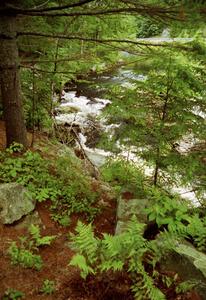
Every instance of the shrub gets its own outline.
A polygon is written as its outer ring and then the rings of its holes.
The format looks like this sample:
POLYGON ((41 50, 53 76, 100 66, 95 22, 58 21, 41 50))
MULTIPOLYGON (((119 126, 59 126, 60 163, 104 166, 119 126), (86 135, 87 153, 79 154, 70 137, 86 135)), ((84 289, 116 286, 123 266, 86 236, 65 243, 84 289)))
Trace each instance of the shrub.
POLYGON ((102 167, 101 172, 103 179, 113 185, 117 191, 122 191, 123 189, 132 193, 133 193, 139 197, 144 197, 145 193, 144 188, 144 177, 143 172, 139 169, 132 163, 122 159, 118 159, 116 160, 110 161, 102 167))
POLYGON ((81 276, 85 279, 88 274, 94 274, 101 273, 105 274, 108 270, 117 271, 127 271, 130 275, 133 281, 132 290, 134 293, 136 299, 146 299, 157 300, 166 299, 164 295, 155 285, 155 281, 160 274, 154 270, 155 266, 164 252, 171 248, 171 238, 166 233, 162 233, 165 242, 160 246, 157 240, 147 241, 143 236, 144 224, 140 224, 134 216, 129 223, 127 229, 124 233, 114 236, 105 233, 102 240, 95 237, 91 225, 85 225, 79 221, 76 228, 76 235, 71 235, 71 247, 78 252, 70 261, 70 265, 80 268, 81 272, 81 276), (145 265, 150 265, 153 271, 149 273, 145 270, 145 265))
POLYGON ((163 24, 155 22, 154 19, 150 19, 145 17, 138 17, 137 20, 137 32, 136 34, 137 38, 143 38, 152 37, 161 34, 163 30, 163 24))
POLYGON ((11 259, 12 264, 19 264, 24 267, 27 268, 33 268, 37 270, 39 270, 42 268, 43 262, 40 255, 34 253, 38 251, 40 246, 48 245, 52 244, 51 243, 55 238, 55 236, 47 236, 41 237, 40 233, 40 229, 39 226, 31 225, 29 229, 29 234, 31 235, 27 238, 28 237, 20 237, 20 246, 18 247, 16 242, 12 242, 8 250, 8 253, 11 259))
POLYGON ((20 291, 10 288, 9 289, 8 288, 6 292, 5 292, 3 297, 2 300, 16 300, 24 298, 24 293, 20 291))
POLYGON ((87 175, 82 172, 82 167, 78 160, 69 156, 59 157, 54 161, 44 158, 37 152, 28 151, 23 154, 13 154, 13 148, 0 153, 0 182, 18 182, 25 186, 36 200, 40 202, 49 199, 52 201, 52 209, 54 214, 54 218, 60 220, 65 217, 65 215, 69 216, 72 212, 79 213, 84 213, 91 221, 99 210, 91 207, 98 195, 92 191, 90 182, 91 180, 87 175))
POLYGON ((55 282, 51 280, 45 279, 47 280, 44 280, 43 284, 40 290, 40 292, 46 295, 50 295, 55 292, 55 282))

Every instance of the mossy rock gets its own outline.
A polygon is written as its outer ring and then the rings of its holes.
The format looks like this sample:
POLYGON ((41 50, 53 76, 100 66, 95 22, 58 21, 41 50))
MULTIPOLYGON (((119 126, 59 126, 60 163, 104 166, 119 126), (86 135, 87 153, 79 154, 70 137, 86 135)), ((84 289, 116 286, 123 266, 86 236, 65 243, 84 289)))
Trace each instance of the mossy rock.
POLYGON ((140 223, 142 223, 146 224, 147 222, 147 215, 144 211, 144 210, 148 205, 148 200, 146 199, 132 199, 126 200, 121 197, 118 199, 117 216, 117 223, 115 233, 118 234, 122 233, 127 227, 128 220, 129 221, 130 221, 132 216, 135 215, 140 223))
POLYGON ((22 216, 26 215, 35 209, 36 200, 32 199, 31 195, 26 188, 24 188, 21 184, 15 183, 7 183, 5 184, 1 184, 0 187, 0 223, 5 224, 11 224, 16 221, 21 219, 23 217, 22 216))
POLYGON ((57 111, 58 113, 63 114, 76 113, 80 111, 77 107, 63 106, 62 106, 58 108, 57 111))
POLYGON ((202 300, 206 300, 206 255, 196 249, 189 243, 185 242, 178 245, 175 250, 168 253, 161 259, 160 266, 162 271, 172 271, 177 273, 183 281, 191 281, 197 283, 194 288, 202 300))

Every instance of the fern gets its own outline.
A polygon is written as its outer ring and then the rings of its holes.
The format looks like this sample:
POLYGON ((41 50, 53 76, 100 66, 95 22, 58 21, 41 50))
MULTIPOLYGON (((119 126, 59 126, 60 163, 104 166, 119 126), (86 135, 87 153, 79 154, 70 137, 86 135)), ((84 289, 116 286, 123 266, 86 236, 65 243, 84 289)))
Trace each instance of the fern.
POLYGON ((126 249, 126 245, 122 242, 124 242, 124 236, 113 236, 108 234, 104 234, 104 238, 102 242, 102 246, 104 247, 104 253, 105 257, 113 258, 114 257, 119 257, 125 252, 123 251, 128 249, 126 249))
POLYGON ((205 217, 202 219, 200 219, 198 215, 194 215, 191 219, 191 221, 187 229, 188 235, 190 235, 192 236, 197 247, 199 251, 205 251, 206 249, 206 217, 205 217))
POLYGON ((142 299, 161 300, 165 298, 161 291, 155 287, 154 281, 152 275, 151 276, 145 271, 143 263, 144 263, 147 256, 147 263, 150 263, 154 267, 159 258, 161 257, 159 249, 158 241, 147 241, 143 236, 143 232, 144 224, 139 224, 134 216, 129 223, 125 232, 116 236, 112 236, 108 234, 104 234, 102 241, 95 237, 91 225, 86 225, 80 222, 77 223, 76 234, 71 236, 72 243, 71 241, 72 248, 79 252, 71 260, 70 265, 80 267, 82 277, 85 278, 89 274, 94 274, 97 272, 104 272, 109 270, 120 271, 126 268, 128 272, 134 280, 134 284, 131 288, 135 295, 135 299, 142 299))
POLYGON ((150 206, 144 210, 148 215, 149 221, 155 221, 159 227, 163 225, 167 226, 167 231, 172 235, 176 235, 176 239, 185 238, 193 239, 195 246, 201 251, 206 251, 206 217, 200 218, 198 214, 193 212, 186 202, 181 201, 177 196, 172 198, 167 195, 163 192, 156 188, 149 189, 149 195, 152 202, 150 206))
POLYGON ((156 300, 165 300, 166 298, 164 294, 157 288, 154 286, 154 282, 152 278, 146 273, 142 264, 136 261, 133 261, 131 265, 132 266, 133 266, 134 271, 138 270, 139 278, 132 287, 132 291, 134 292, 135 298, 137 300, 147 299, 156 300))
POLYGON ((91 224, 87 225, 83 224, 82 222, 78 221, 76 229, 76 235, 71 234, 70 237, 71 241, 70 245, 72 249, 77 250, 87 259, 88 263, 92 264, 96 262, 97 258, 97 252, 100 244, 100 240, 94 237, 94 233, 93 233, 91 224))
POLYGON ((79 254, 76 254, 72 259, 72 261, 70 263, 71 266, 75 266, 81 269, 81 274, 82 278, 86 278, 88 274, 95 274, 95 273, 94 269, 89 266, 88 265, 84 256, 79 254))
POLYGON ((31 252, 31 251, 24 248, 21 248, 17 247, 16 242, 12 242, 8 250, 8 253, 11 259, 13 265, 19 264, 24 267, 27 268, 33 268, 37 270, 39 270, 42 268, 43 262, 40 255, 37 255, 31 252))
POLYGON ((37 247, 45 245, 50 245, 52 241, 57 237, 55 236, 47 236, 41 237, 40 230, 39 226, 35 225, 32 224, 29 228, 29 232, 32 237, 33 241, 34 240, 36 248, 37 247))

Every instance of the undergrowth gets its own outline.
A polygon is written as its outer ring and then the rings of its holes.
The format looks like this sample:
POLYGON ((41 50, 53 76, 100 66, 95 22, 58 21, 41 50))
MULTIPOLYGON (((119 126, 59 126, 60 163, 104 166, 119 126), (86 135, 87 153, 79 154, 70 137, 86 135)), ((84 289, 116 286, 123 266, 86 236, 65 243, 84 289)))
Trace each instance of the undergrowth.
POLYGON ((160 260, 162 254, 171 249, 171 237, 166 234, 163 234, 165 241, 160 248, 157 240, 147 241, 143 236, 143 230, 145 225, 138 222, 134 216, 128 224, 127 229, 124 233, 114 236, 105 233, 102 240, 95 237, 91 225, 86 225, 80 222, 79 221, 76 230, 76 235, 71 235, 71 247, 78 252, 71 260, 70 265, 78 267, 81 269, 81 277, 86 278, 88 274, 95 274, 102 273, 105 277, 107 271, 112 270, 113 272, 118 271, 126 271, 130 274, 133 284, 131 288, 136 299, 146 299, 157 300, 166 299, 163 293, 159 290, 155 284, 155 280, 160 276, 155 270, 156 263, 160 260), (148 273, 145 268, 145 264, 149 265, 152 269, 152 272, 148 273))
POLYGON ((152 186, 145 177, 140 169, 130 162, 119 159, 110 161, 101 168, 103 179, 111 184, 120 195, 123 191, 127 191, 131 192, 134 199, 148 199, 148 207, 141 212, 147 216, 148 222, 156 223, 160 231, 161 230, 166 230, 172 234, 176 234, 183 239, 185 238, 191 242, 198 250, 206 252, 206 216, 200 216, 204 209, 192 207, 191 203, 182 198, 178 195, 173 194, 164 190, 164 188, 152 186))
POLYGON ((14 149, 11 147, 5 151, 0 153, 0 182, 3 183, 16 182, 25 186, 31 194, 33 198, 40 202, 50 199, 52 202, 51 208, 53 212, 53 218, 58 221, 63 225, 68 225, 70 213, 83 213, 91 222, 98 211, 98 209, 93 206, 97 198, 97 193, 93 192, 91 188, 91 178, 82 172, 83 169, 80 163, 75 157, 71 157, 69 154, 52 159, 45 158, 37 152, 28 151, 22 154, 17 152, 18 148, 16 144, 14 149))
POLYGON ((44 246, 52 244, 51 243, 55 238, 55 236, 46 236, 42 237, 40 233, 40 229, 39 226, 31 225, 29 228, 29 236, 24 236, 19 238, 20 245, 18 246, 16 242, 15 241, 11 242, 10 246, 8 250, 8 254, 10 257, 11 261, 14 265, 18 264, 26 268, 32 268, 38 270, 42 269, 43 263, 41 256, 38 254, 39 248, 40 246, 44 246))
POLYGON ((48 279, 44 280, 44 281, 40 290, 40 292, 44 294, 45 295, 50 295, 55 292, 56 288, 55 286, 55 282, 51 280, 48 279))
POLYGON ((18 290, 11 288, 10 288, 6 290, 3 296, 2 300, 18 300, 26 298, 23 296, 25 296, 24 293, 18 290))
POLYGON ((102 166, 101 171, 102 176, 104 180, 108 182, 113 186, 117 193, 120 193, 124 191, 129 191, 140 198, 144 197, 145 195, 145 177, 143 174, 143 172, 132 163, 123 159, 117 159, 112 161, 108 161, 105 165, 102 166))
POLYGON ((135 200, 148 199, 148 203, 147 208, 137 212, 130 212, 138 215, 143 214, 148 221, 148 225, 139 223, 137 217, 133 216, 127 224, 127 228, 122 233, 113 236, 104 233, 102 239, 95 237, 91 224, 87 225, 79 222, 76 229, 76 234, 70 236, 72 248, 76 251, 76 253, 69 264, 80 268, 81 272, 81 276, 85 279, 89 274, 107 276, 108 271, 116 272, 121 271, 127 272, 133 282, 131 289, 136 300, 143 299, 157 300, 166 299, 166 295, 162 293, 170 286, 176 287, 176 293, 180 293, 193 288, 197 285, 197 282, 187 282, 180 284, 177 281, 178 276, 173 279, 158 271, 158 263, 170 253, 173 252, 179 253, 193 258, 196 266, 205 266, 205 256, 195 250, 194 246, 200 251, 206 251, 206 218, 199 215, 198 209, 192 208, 190 204, 178 196, 168 192, 162 188, 149 185, 149 181, 145 179, 140 170, 130 163, 120 160, 115 160, 102 167, 102 177, 111 184, 121 196, 122 191, 130 191, 135 200), (145 234, 148 229, 150 224, 155 224, 157 228, 155 235, 147 238, 145 234), (157 287, 159 282, 164 287, 162 291, 157 287), (186 239, 187 243, 184 245, 186 239))
POLYGON ((148 199, 151 205, 144 210, 148 217, 148 220, 157 224, 159 228, 163 227, 167 231, 172 234, 174 233, 183 239, 185 238, 188 240, 200 251, 206 252, 206 216, 200 217, 198 211, 199 209, 192 208, 189 203, 182 199, 177 195, 172 196, 172 195, 167 194, 160 189, 153 187, 148 190, 148 199))

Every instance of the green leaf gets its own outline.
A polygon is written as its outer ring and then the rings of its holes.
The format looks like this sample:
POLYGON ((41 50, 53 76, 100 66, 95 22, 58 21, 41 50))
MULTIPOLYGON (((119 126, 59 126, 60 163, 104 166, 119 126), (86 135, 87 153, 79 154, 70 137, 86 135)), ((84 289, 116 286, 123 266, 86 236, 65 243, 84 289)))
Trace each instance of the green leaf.
POLYGON ((81 275, 84 279, 86 278, 88 274, 93 273, 91 274, 95 274, 95 271, 88 265, 84 256, 79 254, 75 254, 77 255, 73 256, 72 260, 70 261, 69 265, 77 267, 81 269, 81 275))

